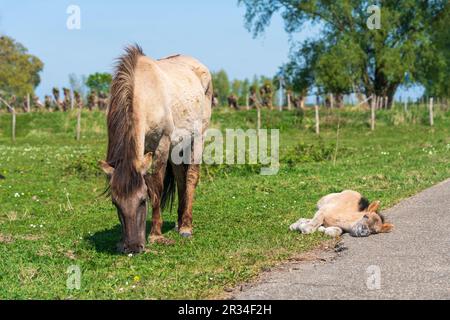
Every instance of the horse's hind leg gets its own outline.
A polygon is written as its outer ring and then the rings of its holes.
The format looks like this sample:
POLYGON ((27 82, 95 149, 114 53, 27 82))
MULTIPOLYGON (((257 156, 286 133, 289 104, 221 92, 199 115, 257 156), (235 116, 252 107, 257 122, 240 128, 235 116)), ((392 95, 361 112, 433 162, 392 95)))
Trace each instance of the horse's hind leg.
POLYGON ((187 165, 181 164, 179 165, 172 165, 177 185, 178 195, 178 213, 177 230, 179 231, 180 228, 182 224, 182 218, 185 206, 185 202, 186 198, 185 194, 186 192, 186 179, 187 165))
POLYGON ((190 164, 188 165, 178 165, 174 167, 175 172, 175 176, 177 180, 177 185, 179 189, 178 227, 178 230, 181 236, 186 237, 192 236, 193 228, 193 222, 192 224, 193 216, 192 212, 193 210, 193 205, 195 190, 199 180, 200 169, 200 165, 196 164, 190 164))

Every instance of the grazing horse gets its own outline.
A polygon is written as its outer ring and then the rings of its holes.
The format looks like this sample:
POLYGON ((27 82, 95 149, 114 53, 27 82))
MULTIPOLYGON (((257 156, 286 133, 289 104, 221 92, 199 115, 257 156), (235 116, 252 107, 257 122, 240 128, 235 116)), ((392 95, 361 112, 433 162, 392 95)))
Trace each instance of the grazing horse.
POLYGON ((330 194, 322 198, 317 204, 318 210, 313 219, 301 219, 290 226, 290 231, 299 231, 304 234, 310 234, 316 231, 319 231, 333 237, 337 237, 347 232, 354 237, 366 237, 372 234, 390 232, 393 228, 392 224, 385 223, 385 219, 378 211, 380 205, 379 201, 371 203, 358 192, 348 190, 341 193, 336 193, 330 194))
MULTIPOLYGON (((109 179, 109 190, 122 226, 122 238, 117 248, 124 253, 138 253, 143 251, 146 243, 146 228, 147 202, 149 198, 152 208, 152 225, 149 241, 153 243, 171 243, 163 237, 161 211, 168 202, 172 203, 174 193, 178 187, 178 231, 182 237, 191 237, 193 232, 192 213, 194 194, 199 178, 200 165, 198 161, 193 161, 194 156, 183 162, 173 161, 174 156, 172 151, 189 138, 203 136, 210 123, 212 96, 213 92, 211 74, 205 66, 191 57, 178 55, 156 60, 146 57, 138 45, 126 48, 126 53, 119 59, 113 79, 107 117, 108 137, 107 159, 99 163, 109 179)), ((181 153, 186 152, 192 154, 191 150, 182 149, 181 153)), ((195 148, 189 143, 189 149, 195 148)))

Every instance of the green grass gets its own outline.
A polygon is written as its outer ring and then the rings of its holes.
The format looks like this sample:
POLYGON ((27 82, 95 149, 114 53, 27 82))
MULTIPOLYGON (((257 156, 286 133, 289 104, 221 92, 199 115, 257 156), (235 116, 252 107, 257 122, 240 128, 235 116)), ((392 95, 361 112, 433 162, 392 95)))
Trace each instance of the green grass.
MULTIPOLYGON (((55 299, 126 299, 203 298, 220 297, 224 290, 254 277, 263 269, 316 246, 326 238, 319 235, 302 236, 288 231, 288 226, 301 217, 312 217, 316 201, 326 193, 355 188, 371 199, 381 199, 384 208, 391 206, 400 200, 436 183, 450 177, 450 113, 437 110, 434 129, 426 125, 427 111, 417 110, 414 116, 397 111, 380 111, 376 132, 369 131, 368 112, 347 109, 342 111, 321 111, 322 129, 320 139, 314 133, 313 113, 263 111, 263 127, 281 129, 280 155, 282 166, 277 176, 260 176, 253 166, 212 166, 203 168, 203 177, 198 189, 194 210, 195 235, 192 240, 181 239, 173 229, 176 218, 175 212, 164 213, 166 236, 177 241, 174 246, 148 245, 148 253, 131 257, 115 254, 115 245, 119 237, 119 224, 115 210, 108 199, 101 196, 106 182, 97 167, 97 161, 104 158, 106 137, 104 114, 83 112, 81 143, 75 141, 75 114, 51 113, 19 114, 17 118, 17 141, 13 145, 10 140, 10 115, 0 115, 0 172, 7 180, 0 180, 0 299, 25 299, 30 298, 55 299), (67 267, 78 264, 82 271, 81 290, 66 289, 67 267), (340 127, 338 148, 336 153, 336 131, 338 122, 340 127)), ((232 112, 220 108, 213 113, 213 128, 255 128, 256 111, 232 112)))

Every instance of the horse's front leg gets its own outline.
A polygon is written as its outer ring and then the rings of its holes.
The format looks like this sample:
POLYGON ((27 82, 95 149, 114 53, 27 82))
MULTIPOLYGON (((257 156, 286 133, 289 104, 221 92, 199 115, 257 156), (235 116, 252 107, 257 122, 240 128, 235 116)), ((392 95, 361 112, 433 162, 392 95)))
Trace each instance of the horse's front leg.
POLYGON ((149 243, 171 244, 174 242, 163 237, 162 231, 163 221, 161 211, 161 202, 164 186, 164 181, 166 172, 169 153, 168 140, 166 144, 164 137, 160 142, 160 144, 155 154, 155 160, 152 172, 146 179, 148 193, 152 207, 152 225, 149 239, 149 243))
POLYGON ((193 232, 193 206, 195 190, 199 180, 200 169, 200 165, 196 164, 190 164, 188 165, 182 165, 176 166, 175 171, 179 193, 178 223, 178 230, 181 236, 187 238, 192 236, 193 232))

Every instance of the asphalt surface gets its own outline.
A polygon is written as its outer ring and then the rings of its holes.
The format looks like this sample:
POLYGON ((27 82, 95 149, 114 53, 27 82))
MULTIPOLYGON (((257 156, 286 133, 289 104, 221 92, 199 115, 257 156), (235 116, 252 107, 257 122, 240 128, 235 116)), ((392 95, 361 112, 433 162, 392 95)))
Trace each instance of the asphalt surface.
POLYGON ((236 299, 248 299, 252 300, 269 299, 305 300, 312 299, 434 299, 450 299, 450 180, 448 180, 403 201, 396 206, 384 212, 388 221, 395 225, 394 232, 387 234, 374 235, 367 238, 353 238, 345 234, 336 250, 321 251, 313 261, 289 263, 263 275, 256 283, 244 286, 232 297, 236 299))

